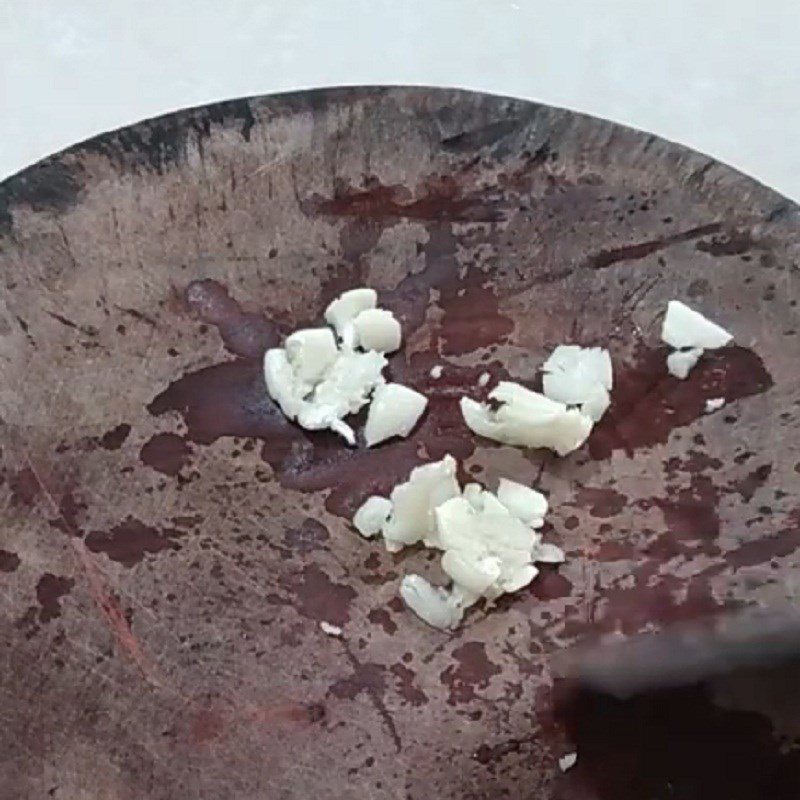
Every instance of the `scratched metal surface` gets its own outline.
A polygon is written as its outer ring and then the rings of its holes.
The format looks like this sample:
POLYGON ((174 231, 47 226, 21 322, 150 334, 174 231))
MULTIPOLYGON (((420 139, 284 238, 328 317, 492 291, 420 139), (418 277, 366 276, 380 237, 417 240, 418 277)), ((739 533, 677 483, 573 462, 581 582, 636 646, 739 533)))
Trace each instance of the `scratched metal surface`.
POLYGON ((178 798, 464 798, 553 796, 563 744, 548 722, 551 652, 605 631, 639 631, 731 607, 797 599, 800 554, 797 207, 728 167, 652 136, 572 113, 514 100, 449 90, 396 88, 327 90, 230 102, 180 113, 104 135, 34 166, 0 185, 0 440, 2 447, 0 546, 0 796, 174 800, 178 798), (403 610, 395 596, 399 576, 414 569, 439 578, 433 559, 421 550, 393 557, 355 536, 346 519, 366 494, 385 490, 414 465, 449 451, 463 461, 466 473, 490 484, 501 474, 537 482, 553 503, 547 537, 566 548, 568 561, 489 613, 477 609, 452 636, 428 629, 403 610), (430 411, 411 439, 365 453, 287 426, 265 398, 258 357, 286 331, 315 321, 336 292, 365 283, 375 286, 403 322, 406 346, 391 362, 391 374, 431 395, 430 411), (609 345, 617 373, 612 409, 584 449, 562 460, 473 439, 459 420, 455 400, 485 371, 530 383, 545 352, 563 341, 609 345), (711 355, 682 384, 665 375, 657 328, 665 303, 680 296, 735 332, 737 345, 711 355), (729 401, 718 413, 704 415, 704 399, 723 396, 729 401), (344 627, 342 640, 321 633, 322 619, 344 627), (445 366, 442 380, 428 378, 433 364, 445 366))

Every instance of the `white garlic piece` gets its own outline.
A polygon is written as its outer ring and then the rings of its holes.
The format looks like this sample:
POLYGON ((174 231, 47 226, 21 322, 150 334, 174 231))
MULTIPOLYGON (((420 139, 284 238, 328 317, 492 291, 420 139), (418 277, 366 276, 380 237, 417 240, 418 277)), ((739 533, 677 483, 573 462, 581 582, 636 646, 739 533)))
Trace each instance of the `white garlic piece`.
POLYGON ((391 353, 400 348, 402 338, 401 327, 399 322, 389 310, 372 308, 360 312, 353 320, 356 344, 365 350, 373 350, 383 353, 391 353))
POLYGON ((390 383, 379 386, 375 391, 369 409, 364 432, 366 444, 370 447, 395 436, 404 437, 408 436, 423 413, 427 404, 427 398, 419 392, 397 383, 390 383))

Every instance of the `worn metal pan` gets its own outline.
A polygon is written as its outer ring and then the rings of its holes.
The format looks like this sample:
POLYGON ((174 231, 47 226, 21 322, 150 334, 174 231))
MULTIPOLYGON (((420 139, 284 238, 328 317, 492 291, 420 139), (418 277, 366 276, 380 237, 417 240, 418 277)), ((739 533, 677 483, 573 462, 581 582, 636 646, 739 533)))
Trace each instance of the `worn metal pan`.
POLYGON ((549 720, 552 653, 608 632, 633 633, 734 608, 795 600, 800 552, 800 343, 797 206, 706 156, 615 124, 528 102, 441 88, 346 88, 238 100, 180 112, 97 137, 37 164, 0 184, 0 443, 2 450, 0 553, 1 654, 0 796, 123 800, 367 798, 548 798, 558 789, 558 759, 567 746, 549 720), (564 547, 569 559, 493 610, 476 609, 454 635, 430 630, 403 609, 396 596, 400 575, 418 570, 437 578, 436 563, 423 550, 392 557, 354 534, 347 519, 366 494, 386 490, 414 465, 450 452, 463 462, 463 473, 490 484, 503 474, 539 484, 553 504, 547 536, 564 547), (430 410, 411 438, 365 452, 287 425, 266 400, 259 362, 262 351, 290 329, 317 322, 326 303, 342 289, 369 283, 402 319, 407 346, 391 360, 391 374, 430 395, 430 410), (585 448, 563 460, 477 440, 463 427, 456 401, 483 373, 529 382, 549 348, 566 341, 609 346, 617 369, 613 405, 585 448), (734 332, 737 344, 706 356, 685 382, 667 376, 657 333, 665 302, 680 297, 734 332), (343 627, 341 638, 323 634, 321 620, 343 627), (706 415, 706 399, 725 397, 723 409, 706 415))

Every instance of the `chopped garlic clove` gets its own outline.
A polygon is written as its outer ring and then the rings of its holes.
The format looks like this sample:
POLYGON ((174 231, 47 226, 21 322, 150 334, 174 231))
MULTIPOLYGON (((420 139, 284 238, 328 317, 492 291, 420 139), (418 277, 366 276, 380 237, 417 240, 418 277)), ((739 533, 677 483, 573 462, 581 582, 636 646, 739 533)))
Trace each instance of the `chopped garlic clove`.
POLYGON ((399 349, 402 338, 401 327, 398 321, 390 311, 378 308, 366 309, 357 315, 353 321, 358 345, 365 350, 373 350, 385 353, 390 353, 399 349))
MULTIPOLYGON (((378 294, 372 289, 361 288, 345 292, 328 306, 324 317, 336 330, 341 340, 341 350, 330 328, 300 329, 287 338, 283 349, 276 348, 265 353, 264 374, 270 396, 277 401, 286 416, 310 430, 329 429, 339 434, 351 445, 355 445, 355 433, 343 418, 358 411, 369 402, 376 389, 386 382, 381 372, 388 362, 382 352, 391 352, 399 347, 402 339, 400 325, 391 312, 376 308, 378 294)), ((421 394, 401 385, 393 385, 381 394, 367 419, 366 434, 369 447, 393 436, 407 436, 422 413, 427 401, 421 394)))
POLYGON ((336 331, 339 336, 343 336, 344 326, 364 310, 375 308, 377 304, 377 294, 375 290, 367 288, 359 288, 345 292, 329 304, 324 313, 324 318, 336 331))
POLYGON ((484 403, 479 403, 468 397, 461 397, 461 412, 468 427, 477 434, 496 441, 521 447, 546 447, 563 456, 580 447, 587 439, 592 429, 592 420, 576 409, 568 409, 564 406, 555 414, 533 415, 527 414, 520 408, 501 407, 494 412, 484 403))
POLYGON ((667 368, 670 374, 681 380, 685 379, 696 364, 702 354, 703 350, 698 348, 682 351, 675 351, 667 357, 667 368))
POLYGON ((344 438, 349 446, 355 446, 355 433, 351 427, 341 419, 332 419, 329 425, 330 430, 344 438))
POLYGON ((327 405, 320 405, 304 402, 297 416, 297 421, 300 426, 308 430, 322 430, 329 429, 343 437, 351 447, 355 445, 355 434, 351 427, 341 420, 342 415, 340 409, 327 405))
POLYGON ((587 416, 595 422, 600 420, 610 405, 610 396, 607 389, 601 385, 597 385, 586 400, 580 407, 583 414, 587 416))
POLYGON ((560 770, 563 772, 565 772, 572 768, 576 764, 578 756, 576 752, 571 752, 561 757, 558 762, 560 770))
POLYGON ((391 493, 393 512, 383 529, 383 534, 386 541, 387 549, 413 544, 435 534, 436 529, 434 513, 434 509, 449 499, 461 495, 455 476, 456 462, 450 455, 438 462, 423 465, 412 470, 408 481, 396 486, 391 493))
POLYGON ((351 321, 347 321, 343 326, 340 336, 342 349, 346 351, 350 351, 355 350, 359 343, 356 329, 354 323, 351 321))
POLYGON ((338 356, 338 349, 332 331, 328 328, 298 330, 286 339, 285 346, 286 356, 296 377, 305 382, 314 383, 320 380, 330 366, 338 356))
POLYGON ((538 446, 552 449, 560 456, 564 456, 580 447, 587 439, 592 429, 593 425, 591 418, 583 414, 577 409, 570 409, 555 418, 552 422, 545 426, 540 437, 538 446))
POLYGON ((538 535, 533 532, 531 528, 513 516, 482 513, 476 520, 473 529, 473 537, 489 550, 501 556, 507 551, 519 551, 530 554, 538 535))
POLYGON ((581 362, 584 348, 579 345, 558 345, 552 352, 542 366, 543 371, 547 372, 562 371, 568 371, 577 367, 581 362))
MULTIPOLYGON (((540 526, 547 509, 547 498, 529 487, 503 478, 499 491, 505 502, 476 483, 467 484, 461 494, 454 478, 455 461, 449 455, 444 460, 413 469, 407 482, 396 487, 392 494, 393 513, 382 528, 387 549, 394 552, 421 539, 427 545, 444 551, 441 562, 442 570, 453 580, 450 590, 434 587, 418 575, 410 575, 402 581, 401 595, 412 610, 429 624, 441 628, 454 628, 461 619, 465 609, 483 597, 491 603, 505 593, 517 591, 532 581, 539 571, 534 562, 559 563, 564 560, 564 552, 556 546, 542 541, 534 526, 540 526)), ((533 400, 533 406, 549 408, 548 404, 533 400)), ((505 391, 506 396, 512 396, 516 390, 505 391)))
POLYGON ((544 517, 548 509, 548 503, 546 497, 535 489, 505 478, 500 478, 497 498, 508 511, 523 522, 529 524, 533 521, 544 517))
POLYGON ((485 513, 497 516, 504 517, 511 515, 510 510, 500 501, 496 495, 489 491, 483 489, 481 500, 481 510, 485 513))
POLYGON ((541 367, 545 373, 543 377, 543 393, 547 398, 567 404, 580 406, 581 412, 595 422, 603 416, 610 402, 609 394, 613 381, 612 365, 608 351, 602 348, 585 348, 575 345, 559 345, 541 367))
POLYGON ((562 549, 554 544, 543 542, 534 547, 533 554, 533 560, 542 563, 552 563, 554 564, 565 562, 565 555, 562 549))
POLYGON ((428 581, 418 575, 411 574, 404 577, 401 582, 399 594, 412 611, 425 622, 434 627, 441 629, 448 629, 456 627, 463 617, 463 608, 452 594, 441 588, 432 586, 428 581))
POLYGON ((609 351, 607 349, 599 347, 584 348, 583 353, 583 364, 586 369, 591 372, 598 382, 600 382, 607 391, 611 391, 613 387, 613 368, 609 351))
POLYGON ((343 416, 356 412, 368 402, 370 394, 376 386, 383 382, 382 370, 386 363, 385 357, 375 352, 362 353, 341 352, 327 371, 324 379, 313 388, 310 383, 299 380, 290 363, 285 350, 275 348, 265 353, 264 368, 265 380, 270 396, 277 401, 286 416, 297 421, 303 427, 310 430, 330 429, 344 437, 350 445, 355 444, 355 436, 351 427, 342 421, 343 416))
MULTIPOLYGON (((504 549, 498 556, 501 560, 502 575, 506 577, 522 567, 532 563, 532 556, 531 558, 532 546, 530 544, 524 549, 504 549)), ((539 543, 539 537, 534 537, 536 543, 539 543)))
POLYGON ((296 382, 293 370, 289 362, 285 351, 281 348, 274 348, 266 351, 264 358, 264 374, 267 390, 271 398, 276 401, 285 415, 291 419, 295 419, 303 406, 302 390, 296 382))
POLYGON ((431 369, 429 374, 432 379, 437 380, 442 376, 443 371, 443 367, 440 365, 434 365, 431 369))
POLYGON ((543 393, 547 398, 569 405, 579 405, 585 401, 597 384, 588 376, 580 375, 579 369, 575 373, 569 372, 557 372, 544 374, 542 381, 543 393))
POLYGON ((705 405, 705 413, 712 413, 718 410, 724 406, 726 401, 725 398, 720 397, 706 400, 705 405))
POLYGON ((543 364, 542 369, 545 373, 555 374, 560 373, 579 373, 580 377, 594 384, 599 383, 610 391, 613 384, 613 370, 610 355, 607 349, 598 347, 586 348, 576 345, 559 345, 553 351, 550 356, 543 364))
POLYGON ((546 447, 563 456, 581 446, 591 431, 593 424, 591 418, 574 409, 568 409, 566 405, 510 382, 502 382, 490 393, 489 397, 503 403, 495 412, 487 405, 465 397, 460 400, 461 411, 467 426, 477 434, 511 445, 530 447, 546 447))
POLYGON ((531 583, 534 578, 539 574, 539 570, 532 564, 526 564, 508 575, 501 578, 499 587, 502 593, 512 593, 518 591, 531 583))
POLYGON ((323 620, 319 624, 322 631, 327 635, 334 637, 341 637, 343 633, 342 628, 333 624, 323 620))
POLYGON ((442 557, 441 564, 443 571, 451 577, 453 581, 469 593, 480 595, 500 577, 501 572, 499 559, 491 556, 480 558, 474 558, 455 550, 447 550, 442 557))
POLYGON ((564 404, 560 402, 551 400, 542 394, 533 391, 517 383, 509 381, 501 381, 489 394, 490 398, 507 405, 523 414, 541 416, 557 414, 564 410, 564 404))
POLYGON ((483 501, 482 497, 484 489, 477 483, 469 483, 464 487, 463 494, 463 498, 468 501, 475 510, 479 511, 483 509, 483 501))
POLYGON ((367 538, 377 535, 385 524, 392 511, 392 504, 390 500, 380 496, 372 495, 357 510, 353 518, 353 525, 361 535, 367 538))
POLYGON ((484 387, 488 384, 491 379, 491 374, 488 372, 483 372, 479 377, 477 382, 480 387, 484 387))
MULTIPOLYGON (((457 550, 477 558, 489 551, 501 556, 505 550, 514 550, 529 554, 535 541, 535 535, 530 528, 511 515, 504 506, 500 506, 500 514, 493 508, 476 511, 464 497, 455 497, 435 508, 436 534, 426 540, 435 546, 445 550, 457 550)), ((484 491, 484 502, 492 495, 484 491)), ((499 506, 499 502, 495 497, 493 502, 499 506)))
POLYGON ((390 383, 381 385, 375 390, 369 410, 364 433, 367 446, 370 447, 395 436, 407 437, 423 413, 427 404, 425 396, 401 384, 390 383))
POLYGON ((474 549, 474 534, 473 529, 476 513, 471 503, 464 497, 455 496, 440 504, 434 510, 436 533, 435 540, 436 546, 445 549, 474 549))
POLYGON ((675 349, 689 348, 716 349, 729 343, 733 337, 729 332, 679 301, 673 300, 668 302, 666 314, 662 326, 661 339, 675 349))
POLYGON ((373 389, 384 382, 382 371, 387 362, 383 355, 373 351, 362 353, 342 351, 324 378, 316 387, 310 401, 317 405, 335 408, 339 417, 359 411, 368 401, 373 389))
POLYGON ((503 441, 502 437, 507 435, 504 426, 495 419, 489 407, 485 404, 463 396, 460 401, 460 408, 466 424, 473 432, 486 438, 503 441))

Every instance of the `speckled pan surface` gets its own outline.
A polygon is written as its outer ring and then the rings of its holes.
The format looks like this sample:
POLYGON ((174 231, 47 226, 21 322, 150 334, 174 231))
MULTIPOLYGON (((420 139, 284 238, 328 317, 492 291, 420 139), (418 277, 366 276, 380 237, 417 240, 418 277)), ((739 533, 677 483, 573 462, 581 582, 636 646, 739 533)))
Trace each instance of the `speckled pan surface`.
POLYGON ((0 796, 99 800, 435 798, 552 797, 563 744, 547 722, 551 652, 608 630, 634 631, 742 605, 781 602, 800 594, 800 443, 798 207, 729 168, 655 137, 574 113, 510 99, 436 88, 326 90, 229 102, 171 115, 98 137, 43 162, 0 184, 0 443, 3 449, 0 494, 0 796), (538 484, 552 499, 548 538, 565 548, 569 560, 490 613, 477 610, 453 636, 423 627, 396 599, 397 580, 408 570, 437 576, 436 561, 420 550, 394 557, 353 534, 347 518, 367 494, 387 489, 417 464, 448 452, 462 460, 466 474, 492 485, 502 474, 538 484), (367 283, 402 320, 407 345, 391 359, 390 374, 430 395, 430 411, 410 439, 364 452, 287 425, 265 397, 259 356, 287 330, 317 322, 326 303, 341 290, 367 283), (545 353, 562 341, 610 347, 617 374, 612 407, 584 449, 562 460, 474 439, 461 422, 456 400, 483 372, 531 383, 545 353), (677 296, 735 332, 737 344, 706 357, 685 383, 666 376, 658 331, 665 302, 677 296), (724 396, 729 402, 717 413, 703 414, 705 400, 724 396), (341 640, 319 630, 323 619, 345 629, 341 640))

